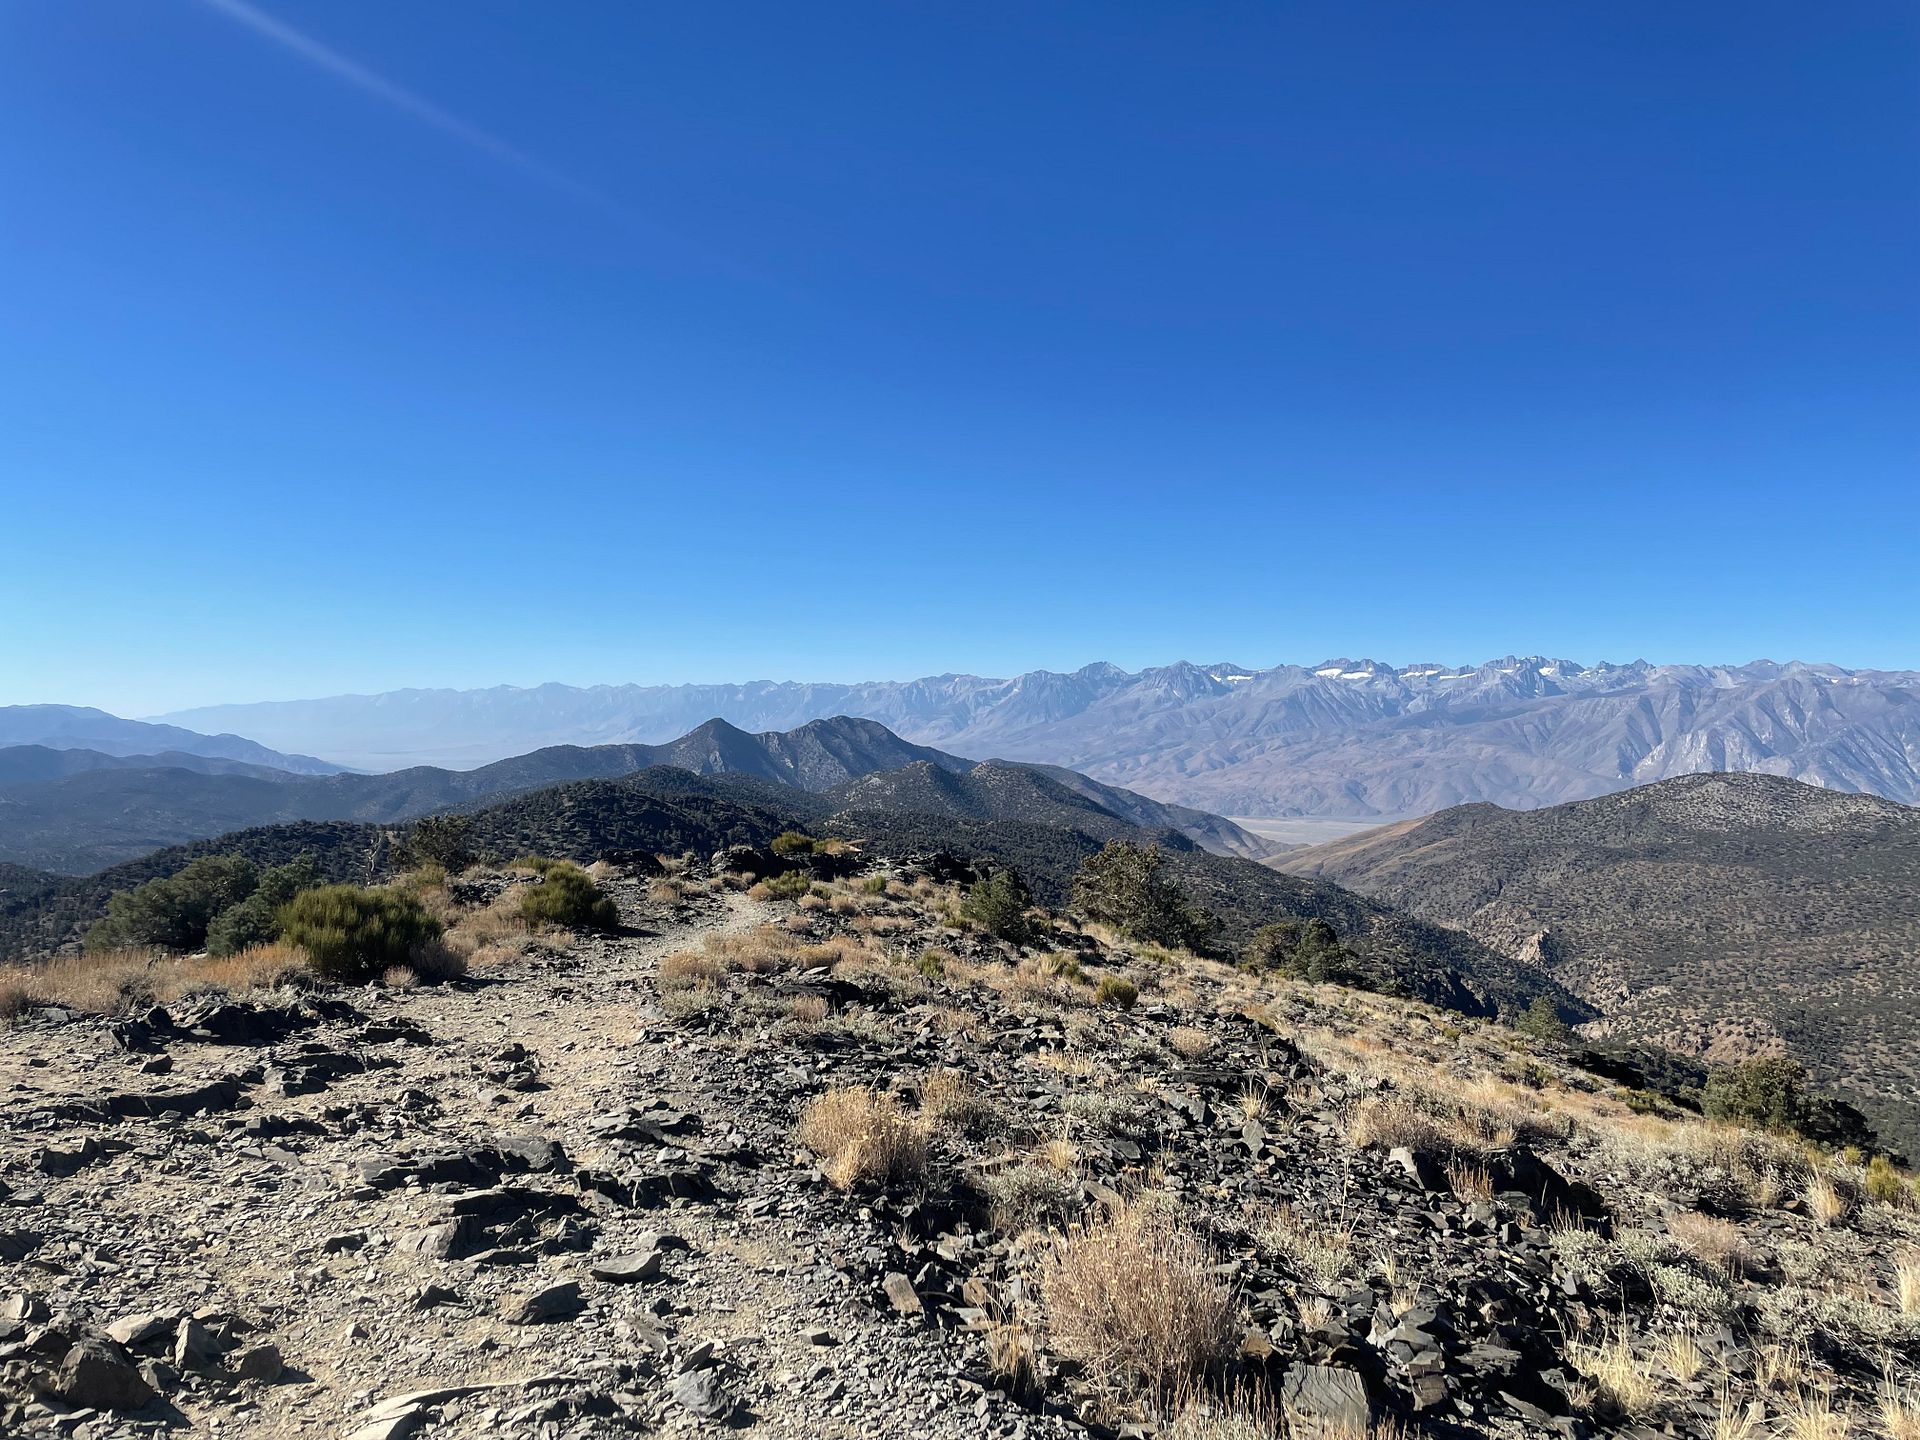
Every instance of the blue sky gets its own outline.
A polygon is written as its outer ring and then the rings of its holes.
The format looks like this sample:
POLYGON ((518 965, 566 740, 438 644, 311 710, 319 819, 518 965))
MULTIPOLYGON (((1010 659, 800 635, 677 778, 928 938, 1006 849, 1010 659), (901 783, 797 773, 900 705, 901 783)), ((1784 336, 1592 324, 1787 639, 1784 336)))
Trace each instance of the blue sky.
POLYGON ((197 703, 432 684, 879 677, 1171 660, 1478 659, 1532 650, 1590 660, 1802 658, 1920 667, 1920 12, 1905 0, 1844 4, 667 4, 412 0, 14 0, 0 9, 0 703, 58 699, 140 714, 197 703))

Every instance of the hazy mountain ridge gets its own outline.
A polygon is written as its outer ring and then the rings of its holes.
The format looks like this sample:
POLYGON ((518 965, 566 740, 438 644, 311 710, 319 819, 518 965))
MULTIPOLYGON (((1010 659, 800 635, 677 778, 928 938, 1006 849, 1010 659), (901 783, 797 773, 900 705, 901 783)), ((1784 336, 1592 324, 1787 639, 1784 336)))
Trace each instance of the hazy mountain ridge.
POLYGON ((1920 1024, 1920 978, 1912 963, 1920 948, 1920 811, 1875 797, 1839 793, 1768 775, 1697 775, 1566 806, 1524 813, 1476 803, 1292 853, 1271 862, 1286 873, 1331 881, 1421 918, 1461 929, 1503 953, 1538 964, 1605 1013, 1607 1031, 1721 1059, 1783 1049, 1806 1061, 1824 1081, 1840 1085, 1888 1133, 1920 1149, 1920 1070, 1911 1041, 1920 1024))
MULTIPOLYGON (((176 767, 144 769, 98 768, 35 783, 0 785, 0 859, 64 873, 87 873, 169 845, 250 827, 335 819, 387 825, 438 811, 465 809, 557 784, 620 777, 663 766, 698 774, 753 778, 806 792, 822 792, 869 775, 917 765, 941 774, 972 771, 976 762, 904 741, 873 721, 836 716, 781 733, 750 734, 715 719, 663 746, 552 747, 466 772, 420 767, 377 775, 347 773, 321 777, 204 774, 176 767)), ((1177 831, 1207 847, 1251 858, 1265 857, 1273 847, 1218 817, 1163 804, 1078 776, 1030 772, 1059 795, 1130 825, 1177 831)), ((1055 796, 1048 820, 1064 808, 1055 796)))
POLYGON ((296 779, 294 772, 238 760, 173 751, 150 754, 112 755, 89 749, 63 749, 34 744, 0 747, 0 787, 49 781, 98 770, 135 770, 178 769, 204 774, 238 774, 266 780, 296 779))
POLYGON ((282 753, 234 733, 209 734, 169 724, 125 719, 94 708, 52 704, 0 706, 0 746, 36 746, 60 750, 89 750, 112 756, 132 756, 180 752, 195 756, 236 760, 297 774, 322 775, 338 772, 342 766, 304 754, 282 753))
POLYGON ((850 686, 765 681, 727 686, 502 687, 217 707, 169 717, 187 723, 236 727, 278 744, 300 743, 366 766, 424 753, 490 758, 545 742, 655 742, 715 713, 747 728, 788 729, 826 712, 868 716, 909 740, 969 754, 1056 764, 1165 800, 1227 815, 1414 815, 1483 799, 1518 809, 1561 803, 1713 768, 1780 774, 1828 787, 1920 802, 1920 674, 1793 662, 1725 666, 1580 663, 1539 657, 1507 657, 1472 667, 1335 659, 1313 666, 1169 665, 1131 673, 1101 662, 1070 673, 1038 671, 1003 680, 957 674, 850 686))

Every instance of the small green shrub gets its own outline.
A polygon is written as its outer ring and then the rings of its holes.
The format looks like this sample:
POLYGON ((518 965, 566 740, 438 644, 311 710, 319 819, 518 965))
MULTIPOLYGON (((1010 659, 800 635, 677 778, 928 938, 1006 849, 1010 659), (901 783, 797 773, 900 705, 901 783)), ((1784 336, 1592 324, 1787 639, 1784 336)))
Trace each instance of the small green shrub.
POLYGON ((619 922, 617 906, 581 867, 565 861, 542 861, 541 879, 523 890, 520 903, 521 916, 530 924, 608 931, 617 930, 619 922))
POLYGON ((1889 1205, 1900 1205, 1906 1200, 1908 1188, 1907 1182, 1898 1169, 1885 1155, 1874 1155, 1866 1165, 1865 1188, 1869 1200, 1889 1205))
POLYGON ((389 887, 366 889, 349 885, 333 885, 305 891, 295 896, 279 914, 282 937, 306 953, 309 966, 324 978, 357 984, 377 977, 393 967, 407 965, 417 951, 441 937, 442 927, 413 896, 389 887))
POLYGON ((792 870, 762 882, 770 898, 791 901, 796 901, 811 891, 812 881, 805 871, 792 870))
POLYGON ((872 875, 862 878, 859 887, 861 893, 871 896, 879 896, 885 894, 887 886, 887 878, 882 875, 872 875))
POLYGON ((1096 992, 1096 1000, 1102 1005, 1122 1010, 1131 1010, 1138 999, 1138 988, 1132 981, 1116 976, 1105 976, 1100 979, 1096 992))
POLYGON ((1571 1032, 1552 999, 1545 995, 1537 995, 1531 1001, 1528 1007, 1513 1023, 1513 1028, 1520 1033, 1536 1040, 1552 1042, 1566 1042, 1571 1036, 1571 1032))
POLYGON ((1734 1121, 1763 1129, 1796 1134, 1829 1146, 1870 1145, 1875 1138, 1862 1113, 1848 1103, 1811 1089, 1809 1074, 1801 1064, 1785 1058, 1761 1058, 1712 1070, 1704 1087, 1702 1109, 1711 1118, 1734 1121))
POLYGON ((773 839, 770 848, 776 856, 788 857, 814 854, 819 844, 814 838, 800 831, 790 830, 780 834, 773 839))

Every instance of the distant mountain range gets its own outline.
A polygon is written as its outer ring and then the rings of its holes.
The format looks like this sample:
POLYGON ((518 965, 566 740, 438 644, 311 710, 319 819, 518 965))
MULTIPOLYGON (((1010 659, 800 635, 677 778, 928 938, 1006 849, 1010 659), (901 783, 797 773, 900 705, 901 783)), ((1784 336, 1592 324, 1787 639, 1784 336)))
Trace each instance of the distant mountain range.
POLYGON ((1766 661, 1737 666, 1583 664, 1539 657, 1508 657, 1475 667, 1336 659, 1311 666, 1172 665, 1131 673, 1102 662, 1068 674, 1038 671, 1005 680, 956 675, 851 685, 762 682, 728 685, 497 688, 471 691, 409 690, 379 695, 215 707, 163 717, 180 725, 234 731, 371 770, 429 761, 472 766, 545 745, 659 742, 714 714, 749 729, 786 730, 834 713, 870 717, 909 741, 965 755, 1051 763, 1161 799, 1229 816, 1404 816, 1482 800, 1521 810, 1592 797, 1683 774, 1722 770, 1777 774, 1834 789, 1920 802, 1920 673, 1766 661))
POLYGON ((344 767, 306 755, 282 753, 233 733, 208 734, 168 724, 124 719, 97 709, 54 704, 0 706, 0 747, 35 747, 63 751, 90 751, 109 757, 165 756, 171 754, 234 760, 293 774, 321 775, 337 773, 344 767))
POLYGON ((1920 967, 1920 809, 1766 776, 1700 774, 1575 804, 1523 813, 1477 803, 1286 854, 1269 863, 1300 877, 1330 881, 1426 920, 1458 928, 1517 961, 1542 967, 1605 1014, 1605 1032, 1723 1061, 1784 1049, 1848 1094, 1887 1134, 1920 1152, 1920 967))
POLYGON ((983 795, 996 784, 991 801, 965 811, 974 818, 1037 818, 1051 824, 1080 824, 1097 812, 1105 823, 1177 833, 1208 850, 1258 859, 1276 848, 1221 818, 1157 802, 1052 766, 986 765, 902 740, 874 721, 835 716, 783 732, 751 734, 715 719, 664 745, 555 746, 464 772, 422 766, 380 775, 348 773, 308 776, 200 757, 117 757, 86 750, 57 751, 37 746, 0 748, 0 862, 81 875, 172 845, 251 827, 302 821, 349 820, 385 825, 432 813, 464 808, 566 782, 621 777, 662 765, 698 774, 751 777, 808 792, 827 792, 889 772, 934 774, 983 795))

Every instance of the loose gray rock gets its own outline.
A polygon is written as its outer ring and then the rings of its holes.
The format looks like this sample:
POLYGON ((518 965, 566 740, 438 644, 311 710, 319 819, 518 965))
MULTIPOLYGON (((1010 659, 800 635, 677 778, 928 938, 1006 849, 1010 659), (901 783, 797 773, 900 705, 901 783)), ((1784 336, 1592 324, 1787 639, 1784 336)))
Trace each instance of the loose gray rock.
POLYGON ((59 1395, 73 1406, 122 1411, 140 1410, 156 1398, 155 1392, 121 1348, 98 1338, 86 1338, 72 1345, 60 1363, 55 1382, 59 1395))
POLYGON ((735 1402, 727 1392, 716 1370, 704 1369, 683 1372, 674 1380, 671 1397, 683 1408, 703 1419, 724 1420, 731 1416, 735 1408, 735 1402))
POLYGON ((552 1285, 536 1291, 504 1298, 500 1306, 500 1313, 507 1323, 519 1325, 543 1323, 570 1319, 585 1311, 586 1303, 579 1283, 570 1281, 552 1285))

